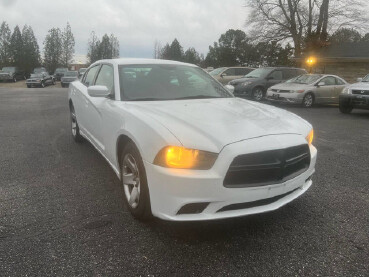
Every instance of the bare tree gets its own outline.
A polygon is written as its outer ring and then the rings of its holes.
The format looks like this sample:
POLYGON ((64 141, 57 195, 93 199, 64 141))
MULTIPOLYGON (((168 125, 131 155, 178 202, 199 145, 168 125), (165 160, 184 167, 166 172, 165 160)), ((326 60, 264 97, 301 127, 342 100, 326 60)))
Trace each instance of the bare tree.
POLYGON ((160 59, 162 50, 162 47, 160 41, 156 40, 155 39, 154 46, 154 54, 153 52, 154 59, 160 59))
POLYGON ((282 41, 291 38, 294 44, 295 56, 300 56, 304 47, 309 47, 306 42, 312 46, 323 44, 327 41, 329 33, 341 28, 342 27, 354 27, 365 28, 368 19, 365 13, 367 2, 364 0, 245 0, 251 8, 251 13, 247 22, 251 30, 251 35, 257 39, 271 41, 282 41))

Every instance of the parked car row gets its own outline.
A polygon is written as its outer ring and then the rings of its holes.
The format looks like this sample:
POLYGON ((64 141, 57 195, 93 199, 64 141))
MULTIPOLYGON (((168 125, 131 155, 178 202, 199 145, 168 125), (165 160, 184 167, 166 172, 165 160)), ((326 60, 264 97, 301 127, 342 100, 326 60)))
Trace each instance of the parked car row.
MULTIPOLYGON (((339 104, 340 111, 344 113, 349 113, 355 108, 369 109, 369 75, 362 79, 357 80, 360 82, 351 85, 342 78, 338 76, 329 74, 309 74, 303 69, 299 68, 277 67, 267 67, 253 70, 241 78, 234 78, 228 82, 227 88, 230 88, 234 95, 241 98, 247 98, 259 101, 265 99, 271 102, 283 103, 300 104, 306 107, 311 107, 315 104, 339 104)), ((222 75, 231 68, 218 68, 209 73, 222 83, 225 84, 224 80, 220 79, 228 75, 222 75)))

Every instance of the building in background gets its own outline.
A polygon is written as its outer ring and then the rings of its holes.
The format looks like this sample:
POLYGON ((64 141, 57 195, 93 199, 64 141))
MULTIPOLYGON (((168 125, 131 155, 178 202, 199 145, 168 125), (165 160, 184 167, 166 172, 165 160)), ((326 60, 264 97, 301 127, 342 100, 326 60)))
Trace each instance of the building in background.
POLYGON ((88 67, 87 56, 85 55, 80 54, 76 54, 73 59, 73 61, 69 67, 69 70, 75 71, 74 70, 78 71, 81 68, 86 68, 88 67))
MULTIPOLYGON (((319 52, 313 55, 315 59, 314 64, 311 69, 311 73, 317 73, 332 74, 340 76, 350 83, 356 82, 357 78, 361 78, 369 74, 369 41, 361 41, 363 42, 347 43, 343 43, 334 45, 330 45, 321 49, 319 52)), ((308 57, 302 58, 294 58, 293 60, 300 64, 303 67, 308 67, 306 61, 308 57)))

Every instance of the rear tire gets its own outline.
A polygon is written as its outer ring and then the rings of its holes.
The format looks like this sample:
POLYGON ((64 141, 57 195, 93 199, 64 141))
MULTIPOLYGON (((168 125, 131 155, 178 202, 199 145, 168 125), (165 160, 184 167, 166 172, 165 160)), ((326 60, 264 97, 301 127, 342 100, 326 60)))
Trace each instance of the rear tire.
POLYGON ((304 97, 302 103, 303 107, 307 108, 311 108, 314 104, 314 95, 311 93, 307 93, 304 97))
POLYGON ((129 142, 125 147, 121 154, 120 158, 121 174, 121 181, 123 185, 124 193, 123 199, 125 204, 127 208, 133 216, 137 219, 142 221, 146 221, 152 218, 150 199, 148 186, 146 174, 143 162, 139 151, 133 142, 129 142))
POLYGON ((74 109, 74 107, 72 106, 70 111, 71 125, 71 130, 72 136, 75 142, 80 143, 84 141, 84 140, 81 134, 80 133, 79 127, 76 116, 74 109))

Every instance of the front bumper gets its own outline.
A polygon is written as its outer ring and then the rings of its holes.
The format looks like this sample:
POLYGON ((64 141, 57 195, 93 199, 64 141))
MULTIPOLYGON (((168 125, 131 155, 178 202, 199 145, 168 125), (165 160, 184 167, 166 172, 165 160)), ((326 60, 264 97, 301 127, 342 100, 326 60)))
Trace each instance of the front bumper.
POLYGON ((311 158, 310 167, 300 175, 283 183, 258 187, 228 188, 224 187, 223 182, 230 165, 237 155, 285 148, 306 143, 305 139, 298 135, 275 135, 246 140, 228 145, 223 149, 212 169, 208 170, 190 170, 170 169, 157 166, 145 161, 145 166, 149 185, 151 206, 153 215, 165 220, 182 221, 210 220, 243 216, 275 210, 288 203, 304 193, 312 185, 311 177, 315 170, 317 151, 314 146, 310 146, 311 158), (206 207, 201 212, 189 214, 177 214, 186 204, 205 203, 206 207), (248 202, 263 202, 263 204, 245 208, 221 211, 221 209, 233 205, 243 204, 248 202), (260 201, 269 199, 272 201, 260 201))
POLYGON ((273 102, 282 103, 296 104, 300 104, 302 103, 304 94, 302 93, 279 93, 268 90, 266 96, 266 100, 273 102))
POLYGON ((9 75, 0 75, 0 81, 8 81, 13 80, 13 76, 9 75))
POLYGON ((369 95, 349 94, 341 94, 339 97, 339 101, 340 105, 349 105, 357 109, 369 109, 369 95))

